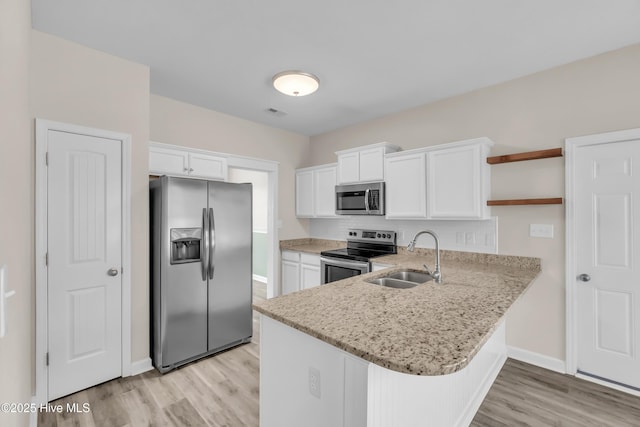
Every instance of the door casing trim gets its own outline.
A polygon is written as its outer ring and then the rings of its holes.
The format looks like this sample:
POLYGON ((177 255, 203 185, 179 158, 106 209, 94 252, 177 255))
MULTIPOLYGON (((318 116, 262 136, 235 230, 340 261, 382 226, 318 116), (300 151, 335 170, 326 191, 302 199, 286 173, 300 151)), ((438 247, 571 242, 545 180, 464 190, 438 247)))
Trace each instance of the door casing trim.
POLYGON ((576 151, 583 147, 621 142, 640 138, 640 128, 569 138, 565 139, 565 147, 564 151, 565 161, 565 221, 566 225, 565 240, 565 254, 566 258, 565 281, 566 315, 566 368, 568 374, 576 375, 578 368, 577 335, 577 310, 575 298, 576 292, 576 256, 575 251, 576 243, 574 191, 575 181, 574 176, 576 151))
POLYGON ((122 204, 122 289, 121 312, 122 316, 121 337, 121 377, 131 376, 131 176, 131 135, 127 134, 36 118, 35 123, 35 264, 36 281, 35 300, 35 391, 33 403, 45 405, 48 401, 48 367, 46 363, 46 354, 48 350, 47 295, 48 286, 47 271, 45 260, 48 245, 47 238, 47 214, 48 210, 47 197, 48 188, 45 158, 48 147, 48 130, 87 135, 121 141, 122 147, 122 186, 121 190, 122 204))

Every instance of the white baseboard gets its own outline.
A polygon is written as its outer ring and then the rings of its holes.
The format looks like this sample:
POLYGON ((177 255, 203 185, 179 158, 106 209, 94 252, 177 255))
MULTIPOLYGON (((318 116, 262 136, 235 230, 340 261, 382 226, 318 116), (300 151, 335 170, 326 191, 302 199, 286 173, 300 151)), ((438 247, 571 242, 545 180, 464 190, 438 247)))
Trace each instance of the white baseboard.
POLYGON ((565 361, 516 347, 507 346, 507 356, 510 358, 534 365, 546 369, 560 373, 566 374, 566 365, 565 361))
POLYGON ((153 369, 152 362, 151 358, 147 358, 134 362, 131 363, 131 376, 133 376, 149 371, 153 369))
POLYGON ((266 277, 255 274, 253 274, 253 280, 263 283, 267 284, 267 279, 266 277))

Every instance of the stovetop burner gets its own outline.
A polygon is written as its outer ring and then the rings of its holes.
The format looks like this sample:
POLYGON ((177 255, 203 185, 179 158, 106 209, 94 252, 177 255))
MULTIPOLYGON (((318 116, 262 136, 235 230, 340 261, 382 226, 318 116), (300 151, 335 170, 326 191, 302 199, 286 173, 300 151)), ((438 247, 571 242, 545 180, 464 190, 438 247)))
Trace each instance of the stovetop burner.
POLYGON ((347 247, 339 249, 320 252, 322 256, 329 257, 366 262, 375 257, 397 253, 396 244, 396 234, 392 231, 364 230, 357 229, 348 229, 347 247))

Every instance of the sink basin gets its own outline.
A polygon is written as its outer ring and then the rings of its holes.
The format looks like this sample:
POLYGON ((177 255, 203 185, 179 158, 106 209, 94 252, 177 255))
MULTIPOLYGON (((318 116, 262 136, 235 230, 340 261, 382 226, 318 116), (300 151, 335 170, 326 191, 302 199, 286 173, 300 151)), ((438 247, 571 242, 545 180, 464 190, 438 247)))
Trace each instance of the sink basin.
POLYGON ((385 277, 416 283, 423 283, 433 279, 432 277, 426 273, 415 271, 408 270, 406 271, 398 271, 391 274, 385 277))
POLYGON ((385 276, 367 280, 368 283, 370 283, 392 288, 403 289, 412 288, 420 284, 434 279, 429 275, 423 272, 408 270, 403 271, 397 271, 385 276))
POLYGON ((401 280, 396 279, 388 277, 384 277, 382 278, 371 279, 367 281, 367 282, 387 287, 401 289, 412 288, 418 285, 418 283, 401 280))

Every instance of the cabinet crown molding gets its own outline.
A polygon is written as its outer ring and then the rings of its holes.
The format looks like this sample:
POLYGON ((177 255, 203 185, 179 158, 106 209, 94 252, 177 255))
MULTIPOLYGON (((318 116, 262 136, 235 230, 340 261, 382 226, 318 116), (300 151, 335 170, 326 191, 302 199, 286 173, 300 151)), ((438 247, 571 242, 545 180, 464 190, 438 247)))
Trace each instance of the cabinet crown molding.
POLYGON ((407 150, 395 153, 390 153, 386 154, 386 157, 391 157, 398 156, 404 154, 410 154, 426 152, 445 149, 469 146, 474 145, 484 145, 490 147, 495 144, 492 140, 487 137, 479 137, 470 139, 452 142, 433 145, 407 150))
POLYGON ((379 143, 371 144, 342 150, 336 151, 335 154, 339 156, 340 155, 350 153, 357 152, 370 149, 381 148, 386 148, 388 152, 400 151, 402 147, 395 145, 388 142, 381 142, 379 143))

